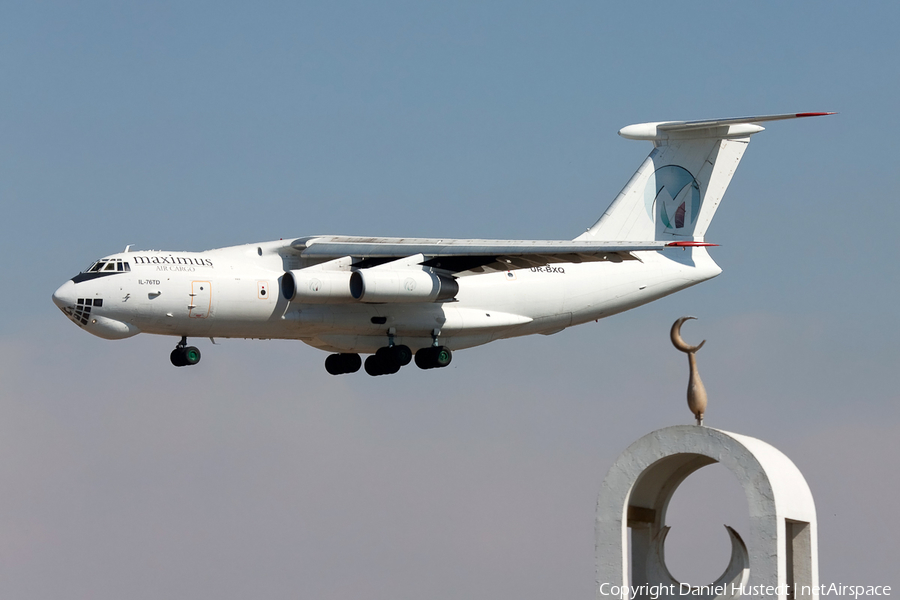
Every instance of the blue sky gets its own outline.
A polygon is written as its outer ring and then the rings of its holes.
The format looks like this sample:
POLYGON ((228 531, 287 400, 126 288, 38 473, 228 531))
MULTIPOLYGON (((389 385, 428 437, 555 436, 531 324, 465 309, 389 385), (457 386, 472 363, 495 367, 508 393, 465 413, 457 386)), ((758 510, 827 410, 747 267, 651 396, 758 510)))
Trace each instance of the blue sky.
MULTIPOLYGON (((819 511, 821 580, 898 585, 891 559, 900 553, 895 513, 898 413, 898 270, 894 238, 900 212, 895 152, 899 8, 888 3, 610 5, 584 2, 241 4, 187 2, 134 5, 59 2, 0 6, 0 256, 9 311, 0 328, 0 565, 0 596, 17 598, 310 597, 548 598, 593 595, 593 509, 603 474, 623 448, 653 428, 690 421, 683 399, 687 361, 667 344, 667 329, 678 315, 696 314, 684 337, 709 339, 698 359, 711 396, 709 424, 768 440, 794 459, 809 480, 819 511), (595 221, 651 148, 615 135, 620 127, 636 122, 819 110, 840 111, 833 117, 773 124, 755 136, 708 234, 724 274, 712 281, 632 312, 551 336, 508 341, 457 353, 450 369, 378 378, 331 378, 321 368, 324 355, 299 343, 232 341, 203 346, 204 360, 196 369, 172 369, 167 360, 172 340, 148 336, 109 343, 80 333, 49 301, 53 289, 99 256, 134 247, 193 250, 318 233, 572 239, 595 221)), ((742 518, 728 473, 693 476, 676 498, 670 562, 676 574, 697 584, 716 576, 729 547, 719 519, 697 519, 695 504, 731 523, 742 518)))

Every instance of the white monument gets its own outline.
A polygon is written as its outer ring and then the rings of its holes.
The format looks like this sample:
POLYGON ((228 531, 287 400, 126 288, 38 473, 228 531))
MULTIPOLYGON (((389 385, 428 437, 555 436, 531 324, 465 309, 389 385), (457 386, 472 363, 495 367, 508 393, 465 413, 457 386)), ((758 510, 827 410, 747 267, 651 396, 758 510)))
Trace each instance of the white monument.
POLYGON ((671 334, 674 345, 689 355, 691 374, 688 390, 688 403, 697 420, 697 425, 679 425, 655 431, 634 442, 615 462, 605 478, 598 501, 596 535, 598 598, 717 598, 818 599, 818 569, 816 515, 813 499, 804 477, 790 459, 769 444, 757 439, 701 425, 706 406, 706 393, 698 374, 694 354, 703 344, 688 347, 680 337, 680 327, 687 317, 675 321, 671 334), (674 580, 665 564, 664 544, 669 528, 665 525, 668 504, 679 485, 698 468, 718 462, 733 473, 744 490, 750 510, 749 531, 739 533, 726 526, 732 545, 731 560, 723 575, 708 585, 692 586, 674 580), (628 527, 631 531, 631 551, 628 555, 628 527))

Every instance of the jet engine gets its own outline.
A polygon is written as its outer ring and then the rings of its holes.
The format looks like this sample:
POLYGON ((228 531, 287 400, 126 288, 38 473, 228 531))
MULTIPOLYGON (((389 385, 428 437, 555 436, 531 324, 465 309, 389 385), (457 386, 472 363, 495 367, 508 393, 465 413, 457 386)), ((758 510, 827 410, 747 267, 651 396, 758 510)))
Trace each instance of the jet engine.
POLYGON ((437 302, 454 298, 459 290, 458 283, 452 278, 423 270, 407 269, 397 270, 380 267, 354 271, 349 280, 349 292, 354 299, 367 303, 437 302))
POLYGON ((282 293, 286 300, 309 304, 321 304, 353 302, 355 298, 350 293, 351 271, 332 271, 303 269, 285 272, 282 278, 282 293))

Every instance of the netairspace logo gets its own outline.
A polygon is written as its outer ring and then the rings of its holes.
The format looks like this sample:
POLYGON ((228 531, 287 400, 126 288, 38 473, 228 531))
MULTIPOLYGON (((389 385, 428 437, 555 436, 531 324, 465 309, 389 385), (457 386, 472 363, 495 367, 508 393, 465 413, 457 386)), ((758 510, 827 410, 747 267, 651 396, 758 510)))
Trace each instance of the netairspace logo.
POLYGON ((686 583, 627 586, 621 586, 604 583, 599 588, 600 595, 631 598, 643 596, 656 600, 664 596, 719 596, 730 595, 734 597, 740 596, 807 597, 817 594, 821 596, 839 596, 857 599, 862 597, 891 595, 891 586, 877 585, 847 585, 840 583, 823 584, 816 586, 801 585, 797 587, 798 595, 794 595, 792 586, 748 585, 732 584, 692 586, 686 583))

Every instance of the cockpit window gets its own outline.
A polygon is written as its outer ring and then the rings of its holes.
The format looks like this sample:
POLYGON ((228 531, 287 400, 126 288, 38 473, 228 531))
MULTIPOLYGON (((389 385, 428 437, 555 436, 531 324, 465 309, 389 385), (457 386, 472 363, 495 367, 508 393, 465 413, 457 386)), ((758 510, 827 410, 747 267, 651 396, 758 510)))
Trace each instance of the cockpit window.
POLYGON ((88 269, 83 272, 87 273, 108 272, 130 272, 130 265, 128 262, 121 259, 102 259, 92 264, 88 269))

